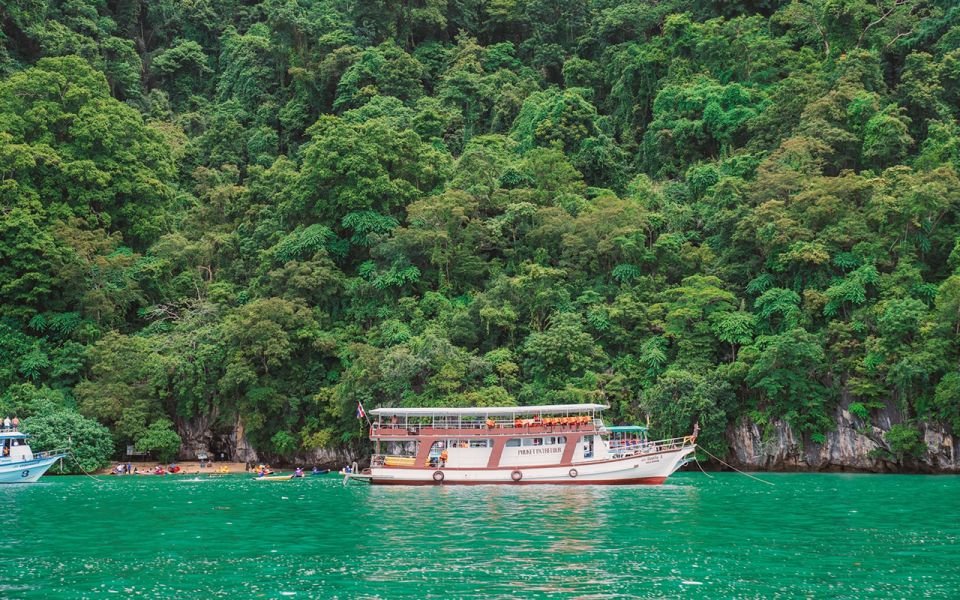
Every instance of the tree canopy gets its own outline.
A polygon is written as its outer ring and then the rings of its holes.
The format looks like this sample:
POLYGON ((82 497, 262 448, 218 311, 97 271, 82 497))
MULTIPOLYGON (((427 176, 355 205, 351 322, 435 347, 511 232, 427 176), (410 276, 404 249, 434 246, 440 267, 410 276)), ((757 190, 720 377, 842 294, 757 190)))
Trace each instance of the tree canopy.
POLYGON ((320 447, 362 443, 354 405, 483 405, 597 401, 611 404, 611 421, 651 419, 657 433, 684 436, 698 420, 713 451, 725 453, 722 431, 743 416, 762 424, 785 419, 807 443, 823 442, 841 402, 852 403, 867 421, 880 409, 899 411, 901 425, 889 435, 891 456, 910 457, 922 420, 960 427, 960 11, 951 0, 661 0, 508 0, 489 2, 318 0, 109 2, 44 0, 9 4, 0 18, 0 405, 53 444, 69 426, 88 444, 82 462, 91 467, 113 452, 92 439, 104 426, 113 450, 130 444, 169 459, 182 447, 228 437, 239 429, 265 455, 284 459, 320 447))

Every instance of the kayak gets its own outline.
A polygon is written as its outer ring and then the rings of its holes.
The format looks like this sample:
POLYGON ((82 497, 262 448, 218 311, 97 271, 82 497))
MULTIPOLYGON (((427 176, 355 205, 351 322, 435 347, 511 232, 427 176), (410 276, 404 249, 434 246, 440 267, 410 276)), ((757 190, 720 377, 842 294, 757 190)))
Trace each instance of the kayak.
POLYGON ((269 476, 259 477, 253 478, 257 481, 285 481, 290 480, 295 476, 291 475, 283 475, 269 476))

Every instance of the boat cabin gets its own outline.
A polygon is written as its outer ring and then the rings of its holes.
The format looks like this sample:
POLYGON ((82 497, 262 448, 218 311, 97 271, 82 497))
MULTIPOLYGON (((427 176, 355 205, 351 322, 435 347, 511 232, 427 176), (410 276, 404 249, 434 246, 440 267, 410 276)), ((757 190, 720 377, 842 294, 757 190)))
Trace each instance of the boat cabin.
POLYGON ((369 411, 372 416, 370 438, 375 444, 372 466, 422 468, 437 467, 479 469, 550 465, 563 465, 605 460, 637 451, 646 440, 646 427, 606 428, 600 418, 601 412, 608 406, 596 404, 575 404, 517 407, 424 408, 380 408, 369 411))
POLYGON ((32 460, 34 457, 27 440, 30 437, 26 434, 12 429, 0 429, 0 463, 7 462, 19 462, 32 460))

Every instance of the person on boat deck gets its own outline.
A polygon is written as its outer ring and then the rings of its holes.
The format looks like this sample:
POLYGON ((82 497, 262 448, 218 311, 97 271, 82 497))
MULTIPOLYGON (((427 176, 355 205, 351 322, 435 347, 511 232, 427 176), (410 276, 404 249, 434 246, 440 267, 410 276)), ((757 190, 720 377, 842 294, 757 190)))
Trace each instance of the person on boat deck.
POLYGON ((16 431, 18 430, 20 423, 19 418, 15 415, 14 415, 11 422, 12 428, 16 431))
POLYGON ((444 449, 441 453, 439 458, 440 460, 440 467, 445 467, 448 459, 448 453, 447 449, 444 449))
POLYGON ((12 423, 10 417, 8 416, 4 418, 3 424, 5 429, 9 429, 12 427, 12 423))

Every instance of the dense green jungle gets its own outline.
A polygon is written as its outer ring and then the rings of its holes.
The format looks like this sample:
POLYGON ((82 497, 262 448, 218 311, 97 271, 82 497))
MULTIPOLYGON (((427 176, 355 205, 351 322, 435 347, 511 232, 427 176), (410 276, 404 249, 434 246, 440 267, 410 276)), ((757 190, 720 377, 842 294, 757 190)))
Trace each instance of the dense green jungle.
POLYGON ((165 461, 203 447, 237 456, 242 445, 271 460, 287 460, 366 446, 356 406, 467 406, 596 402, 609 404, 608 422, 651 422, 655 436, 685 435, 699 421, 705 450, 730 456, 729 428, 746 421, 767 432, 786 425, 806 449, 824 444, 846 413, 889 463, 907 466, 929 451, 923 434, 932 423, 949 434, 960 426, 960 5, 950 0, 6 0, 0 6, 0 414, 18 416, 40 446, 57 446, 69 437, 83 468, 96 469, 132 446, 165 461))

